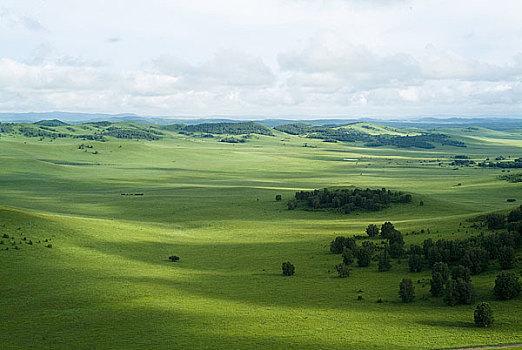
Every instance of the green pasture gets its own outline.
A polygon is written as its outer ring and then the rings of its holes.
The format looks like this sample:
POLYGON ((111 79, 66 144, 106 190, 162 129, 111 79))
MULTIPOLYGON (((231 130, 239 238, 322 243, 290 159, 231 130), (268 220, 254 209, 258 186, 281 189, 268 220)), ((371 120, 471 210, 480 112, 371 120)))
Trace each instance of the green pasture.
MULTIPOLYGON (((451 134, 468 144, 467 149, 447 146, 430 149, 365 148, 360 144, 323 142, 276 132, 274 136, 255 136, 243 144, 231 144, 168 132, 160 141, 121 140, 110 137, 108 142, 84 141, 67 138, 53 140, 7 135, 0 136, 0 236, 7 234, 0 246, 0 349, 426 349, 437 349, 477 345, 522 343, 522 298, 501 303, 491 293, 499 268, 495 262, 486 273, 472 277, 479 301, 491 302, 496 322, 488 329, 476 328, 473 323, 474 304, 449 307, 429 294, 430 271, 409 274, 407 261, 394 261, 391 271, 379 273, 375 261, 367 268, 352 267, 350 278, 338 279, 333 267, 342 257, 329 253, 328 244, 335 236, 361 234, 369 223, 393 222, 405 235, 406 244, 419 243, 428 238, 460 238, 481 232, 470 228, 469 218, 494 211, 505 212, 522 202, 522 185, 499 180, 502 170, 448 166, 452 156, 465 155, 478 160, 499 155, 522 157, 521 131, 507 133, 480 129, 469 131, 450 129, 451 134), (285 204, 297 190, 347 186, 385 188, 413 193, 413 203, 398 204, 380 212, 343 214, 329 211, 288 211, 285 204), (406 276, 415 281, 416 300, 410 304, 402 304, 398 296, 399 281, 406 276), (296 276, 282 277, 281 262, 289 260, 296 266, 296 276), (181 256, 178 263, 168 262, 169 255, 181 256), (281 203, 274 200, 276 193, 283 196, 281 203), (81 143, 94 148, 77 149, 81 143)), ((520 264, 512 270, 522 272, 520 264)))

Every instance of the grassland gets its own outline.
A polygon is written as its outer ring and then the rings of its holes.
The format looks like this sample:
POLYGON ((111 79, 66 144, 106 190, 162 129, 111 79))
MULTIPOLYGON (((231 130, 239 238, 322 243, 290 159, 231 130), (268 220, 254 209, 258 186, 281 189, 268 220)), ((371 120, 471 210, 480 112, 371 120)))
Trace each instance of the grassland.
MULTIPOLYGON (((431 233, 406 235, 406 244, 418 243, 427 238, 462 237, 476 232, 467 227, 466 219, 488 212, 508 210, 522 201, 522 185, 500 180, 501 169, 448 166, 452 156, 464 154, 478 160, 499 155, 522 156, 521 131, 503 132, 480 129, 469 131, 451 129, 446 131, 467 144, 467 149, 444 146, 433 149, 368 148, 356 143, 328 143, 274 131, 274 136, 256 135, 243 144, 229 144, 164 130, 160 141, 121 140, 108 136, 108 142, 89 141, 67 138, 54 139, 4 135, 0 136, 0 234, 13 235, 20 249, 0 250, 0 347, 7 349, 159 349, 175 348, 242 349, 254 348, 277 349, 432 349, 522 342, 522 297, 506 302, 496 301, 491 291, 499 267, 493 265, 486 273, 472 277, 478 300, 491 302, 496 320, 492 328, 483 329, 473 326, 473 305, 445 306, 439 298, 429 298, 429 271, 409 274, 406 262, 394 263, 391 271, 379 274, 375 261, 367 268, 353 268, 349 278, 337 279, 333 267, 341 258, 328 252, 328 243, 337 235, 362 234, 367 225, 391 220, 403 233, 429 228, 431 233), (347 215, 333 212, 287 211, 285 202, 297 191, 334 186, 384 187, 413 193, 414 203, 394 206, 382 211, 347 215), (403 305, 397 295, 399 281, 406 276, 416 281, 416 301, 403 305), (296 276, 281 277, 281 262, 289 260, 296 265, 296 276), (167 261, 172 254, 182 257, 178 264, 167 261), (122 196, 121 193, 143 193, 143 196, 122 196), (282 194, 283 202, 274 201, 275 194, 282 194), (33 245, 24 244, 23 237, 34 241, 33 245), (506 202, 507 197, 518 199, 514 204, 506 202), (94 148, 79 149, 81 142, 94 148)), ((3 239, 5 247, 11 247, 11 240, 3 239)))

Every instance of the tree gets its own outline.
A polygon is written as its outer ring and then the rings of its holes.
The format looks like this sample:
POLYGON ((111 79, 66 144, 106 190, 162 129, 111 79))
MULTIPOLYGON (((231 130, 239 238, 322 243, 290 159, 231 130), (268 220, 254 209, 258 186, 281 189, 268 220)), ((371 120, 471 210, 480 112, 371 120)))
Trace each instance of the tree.
POLYGON ((511 272, 506 272, 504 271, 497 275, 495 282, 494 291, 495 296, 501 300, 508 300, 513 298, 519 295, 521 290, 521 285, 519 280, 515 273, 511 272))
POLYGON ((362 247, 368 250, 370 255, 374 255, 373 254, 375 251, 376 247, 374 243, 369 241, 363 241, 362 243, 362 247))
POLYGON ((494 319, 491 307, 488 303, 483 302, 479 304, 478 304, 474 312, 474 321, 477 326, 486 327, 490 326, 494 321, 494 319))
POLYGON ((394 225, 390 222, 385 222, 381 227, 381 237, 385 239, 388 239, 389 234, 393 231, 395 231, 394 225))
POLYGON ((430 293, 431 293, 433 297, 439 297, 443 295, 444 293, 444 285, 446 281, 444 279, 440 272, 436 272, 432 273, 432 278, 430 281, 430 293))
POLYGON ((422 269, 422 260, 421 255, 415 254, 411 255, 410 255, 408 263, 409 263, 409 271, 412 272, 420 272, 422 269))
POLYGON ((500 214, 488 214, 486 218, 487 226, 488 224, 488 229, 492 230, 495 229, 501 229, 505 227, 506 222, 506 218, 504 215, 500 214))
POLYGON ((486 270, 489 265, 489 254, 484 248, 478 247, 473 247, 466 250, 462 259, 462 265, 468 267, 472 275, 478 274, 486 270))
POLYGON ((432 271, 432 275, 435 273, 440 273, 442 278, 443 278, 444 284, 449 278, 449 269, 447 264, 442 262, 438 262, 434 264, 433 263, 432 271))
POLYGON ((387 271, 391 269, 391 260, 389 252, 388 247, 385 247, 381 252, 379 256, 378 271, 381 272, 387 271))
POLYGON ((470 276, 471 274, 469 269, 461 265, 458 266, 453 268, 451 272, 451 276, 453 280, 461 279, 467 282, 471 282, 471 278, 470 276))
POLYGON ((348 266, 342 263, 335 266, 336 271, 337 271, 340 278, 344 278, 349 276, 349 271, 348 266))
POLYGON ((515 262, 515 252, 513 248, 508 246, 502 246, 499 250, 498 260, 500 265, 502 269, 509 269, 513 267, 515 262))
POLYGON ((379 229, 377 225, 373 224, 369 224, 366 230, 367 235, 371 237, 375 237, 375 236, 379 235, 379 229))
POLYGON ((407 279, 405 278, 400 282, 399 289, 399 295, 403 302, 406 303, 412 302, 415 296, 414 289, 414 287, 411 279, 407 279))
POLYGON ((343 262, 345 265, 349 265, 353 262, 354 258, 354 255, 352 250, 348 248, 345 247, 342 254, 343 262))
POLYGON ((346 238, 341 236, 339 236, 335 238, 335 240, 330 243, 330 251, 335 254, 340 254, 342 253, 344 248, 346 245, 346 238))
POLYGON ((291 263, 289 261, 287 262, 283 262, 282 265, 282 271, 284 276, 290 276, 294 275, 295 271, 295 266, 291 263))
POLYGON ((169 255, 169 260, 172 262, 176 262, 180 260, 181 259, 177 256, 174 255, 170 256, 169 255))
POLYGON ((444 297, 443 299, 446 304, 450 306, 454 306, 458 303, 458 299, 456 287, 456 281, 452 279, 447 282, 446 287, 444 291, 444 297))
POLYGON ((469 304, 473 301, 474 295, 474 290, 473 286, 471 282, 467 282, 459 278, 459 279, 456 280, 456 289, 458 302, 462 304, 469 304))
POLYGON ((282 196, 279 194, 275 196, 275 200, 277 201, 281 201, 282 200, 282 196))
POLYGON ((364 247, 362 247, 358 249, 357 258, 357 263, 359 267, 365 267, 369 266, 371 259, 371 253, 372 253, 368 247, 367 247, 362 246, 364 247))

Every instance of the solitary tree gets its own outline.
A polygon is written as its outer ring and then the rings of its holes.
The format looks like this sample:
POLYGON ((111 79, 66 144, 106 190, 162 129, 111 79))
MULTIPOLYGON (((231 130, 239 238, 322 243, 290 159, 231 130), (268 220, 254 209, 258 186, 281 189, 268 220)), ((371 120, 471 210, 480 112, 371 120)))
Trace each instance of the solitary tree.
POLYGON ((521 285, 519 280, 515 273, 509 272, 501 272, 496 278, 495 282, 494 291, 495 296, 502 300, 508 300, 513 298, 519 295, 521 290, 521 285))
POLYGON ((373 237, 377 236, 379 233, 379 229, 377 225, 373 224, 369 224, 367 228, 366 227, 366 232, 368 236, 373 237))
POLYGON ((414 287, 411 279, 407 279, 405 278, 400 282, 399 289, 399 295, 404 303, 407 303, 412 302, 415 296, 414 293, 414 287))
POLYGON ((487 327, 493 323, 494 319, 491 307, 488 303, 483 302, 479 304, 478 304, 474 312, 474 320, 476 325, 483 327, 487 327))
POLYGON ((282 265, 282 271, 284 276, 290 276, 294 275, 295 271, 295 266, 291 263, 289 261, 287 262, 283 262, 282 265))
POLYGON ((282 200, 282 196, 279 194, 275 196, 275 200, 277 201, 281 201, 282 200))

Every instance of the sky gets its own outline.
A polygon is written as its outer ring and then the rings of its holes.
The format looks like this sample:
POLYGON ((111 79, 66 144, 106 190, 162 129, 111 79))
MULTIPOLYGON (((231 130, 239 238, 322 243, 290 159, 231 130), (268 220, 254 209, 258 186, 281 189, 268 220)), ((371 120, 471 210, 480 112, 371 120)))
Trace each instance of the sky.
POLYGON ((238 118, 259 117, 363 117, 386 118, 426 116, 522 116, 522 1, 518 0, 245 0, 149 0, 145 1, 129 0, 0 0, 0 112, 35 112, 62 111, 92 113, 133 113, 149 116, 225 116, 238 118))

